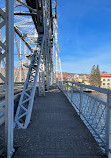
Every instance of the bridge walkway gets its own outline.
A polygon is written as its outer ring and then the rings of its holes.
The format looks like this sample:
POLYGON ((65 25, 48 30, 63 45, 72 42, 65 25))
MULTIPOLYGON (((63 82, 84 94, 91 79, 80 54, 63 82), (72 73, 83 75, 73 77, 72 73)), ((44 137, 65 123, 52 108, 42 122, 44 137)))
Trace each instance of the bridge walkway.
POLYGON ((17 129, 15 131, 15 137, 14 144, 17 148, 15 153, 14 158, 104 158, 106 157, 102 152, 100 148, 80 118, 63 93, 54 84, 46 93, 46 97, 36 97, 34 103, 32 115, 31 122, 27 130, 17 129))

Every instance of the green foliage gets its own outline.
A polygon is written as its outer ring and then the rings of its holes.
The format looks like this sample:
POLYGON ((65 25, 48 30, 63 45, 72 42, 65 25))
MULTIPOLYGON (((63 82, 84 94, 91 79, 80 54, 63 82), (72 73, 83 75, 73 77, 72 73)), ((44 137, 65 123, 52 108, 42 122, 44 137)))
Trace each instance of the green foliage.
POLYGON ((101 78, 100 74, 99 65, 97 65, 97 67, 95 71, 96 79, 96 86, 100 87, 101 85, 101 78))
POLYGON ((100 74, 99 65, 97 65, 97 67, 94 65, 93 65, 90 76, 90 83, 91 85, 100 87, 101 85, 101 78, 100 74))
POLYGON ((95 84, 95 68, 96 70, 95 66, 94 64, 91 70, 90 79, 90 84, 94 86, 95 84))

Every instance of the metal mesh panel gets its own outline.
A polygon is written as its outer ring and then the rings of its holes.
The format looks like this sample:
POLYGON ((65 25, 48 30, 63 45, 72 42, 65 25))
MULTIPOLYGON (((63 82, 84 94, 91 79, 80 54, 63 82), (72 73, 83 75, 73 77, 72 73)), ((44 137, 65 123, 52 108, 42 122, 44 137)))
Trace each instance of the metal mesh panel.
POLYGON ((73 106, 76 111, 92 134, 96 140, 102 148, 105 151, 107 147, 106 136, 107 138, 107 123, 108 113, 107 115, 108 109, 107 111, 108 106, 107 97, 105 97, 105 101, 98 97, 93 95, 93 93, 87 93, 86 90, 89 91, 91 91, 91 87, 93 92, 99 93, 103 94, 103 93, 107 96, 110 90, 105 90, 101 88, 99 90, 98 88, 91 86, 84 87, 84 86, 85 85, 71 82, 66 81, 68 82, 62 82, 64 83, 59 82, 59 86, 73 106), (92 89, 96 89, 94 90, 92 89), (97 89, 97 92, 96 90, 97 89), (100 92, 101 91, 103 92, 100 92))

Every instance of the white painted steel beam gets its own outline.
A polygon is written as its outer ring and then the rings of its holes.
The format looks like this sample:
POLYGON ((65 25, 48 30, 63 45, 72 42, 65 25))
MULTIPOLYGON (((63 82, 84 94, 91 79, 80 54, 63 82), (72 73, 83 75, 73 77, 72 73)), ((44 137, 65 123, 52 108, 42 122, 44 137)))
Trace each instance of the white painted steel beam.
MULTIPOLYGON (((0 30, 6 25, 6 38, 0 42, 0 60, 6 68, 6 75, 4 76, 0 72, 0 77, 6 84, 6 94, 5 111, 7 118, 5 116, 5 131, 6 129, 5 136, 5 150, 6 156, 10 158, 14 151, 13 146, 13 106, 14 99, 13 95, 14 67, 14 58, 13 60, 14 54, 14 30, 16 34, 15 37, 16 53, 18 56, 19 64, 19 68, 16 73, 15 80, 17 79, 19 71, 23 64, 25 65, 25 61, 21 57, 23 49, 19 49, 20 44, 18 42, 22 41, 31 53, 31 63, 32 64, 28 65, 29 69, 22 93, 20 99, 18 107, 16 112, 15 119, 15 127, 19 127, 24 129, 28 127, 30 121, 35 93, 37 82, 37 77, 39 73, 39 95, 45 95, 45 83, 48 90, 53 81, 54 75, 54 35, 53 37, 54 32, 52 24, 53 23, 52 8, 52 1, 48 0, 36 1, 41 6, 41 10, 34 9, 25 2, 25 0, 19 0, 15 1, 15 6, 14 1, 10 0, 6 0, 6 9, 2 10, 0 7, 0 13, 2 20, 0 23, 0 30), (28 15, 24 14, 27 9, 29 10, 28 15), (33 14, 35 18, 37 16, 36 22, 34 22, 33 14), (16 15, 14 16, 14 12, 20 15, 16 15), (45 25, 41 27, 39 24, 45 25), (19 9, 21 5, 22 10, 19 9), (14 24, 14 17, 16 19, 14 24), (44 24, 41 23, 42 19, 44 24), (36 23, 38 26, 33 25, 36 23), (15 12, 14 9, 18 9, 15 12), (44 27, 44 32, 42 31, 44 27), (43 11, 43 14, 40 12, 43 11), (6 64, 5 61, 5 57, 6 59, 6 64), (32 15, 31 12, 29 12, 32 11, 32 15)), ((27 54, 27 52, 24 53, 27 54)), ((23 75, 23 70, 22 73, 23 75)))
POLYGON ((35 51, 32 57, 31 62, 29 69, 29 70, 26 81, 24 85, 24 86, 20 99, 16 114, 15 119, 15 126, 17 126, 21 128, 26 129, 28 126, 29 125, 32 111, 34 98, 36 89, 37 82, 37 78, 39 73, 39 71, 41 60, 42 55, 43 51, 44 41, 44 36, 39 38, 38 37, 38 42, 37 51, 35 51))
POLYGON ((6 80, 5 85, 6 83, 6 94, 5 115, 5 155, 7 158, 11 158, 12 155, 14 151, 13 144, 13 138, 14 118, 13 119, 14 115, 14 1, 12 0, 6 0, 6 33, 6 80))

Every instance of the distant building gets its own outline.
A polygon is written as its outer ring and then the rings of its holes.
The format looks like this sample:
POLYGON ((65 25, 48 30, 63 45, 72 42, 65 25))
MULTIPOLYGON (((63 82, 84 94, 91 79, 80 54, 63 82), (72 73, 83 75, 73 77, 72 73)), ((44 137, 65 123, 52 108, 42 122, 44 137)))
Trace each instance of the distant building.
MULTIPOLYGON (((20 73, 19 68, 15 67, 14 68, 14 81, 16 78, 16 82, 24 82, 25 81, 27 76, 28 70, 27 68, 22 68, 22 70, 20 73)), ((0 72, 5 78, 5 73, 6 73, 4 68, 2 68, 1 67, 0 72)), ((3 83, 2 79, 0 79, 0 83, 3 83)))
POLYGON ((72 80, 76 78, 79 78, 78 74, 72 73, 67 73, 67 78, 68 80, 72 80))
MULTIPOLYGON (((72 81, 77 82, 84 83, 84 81, 87 81, 87 74, 82 74, 70 73, 64 72, 62 73, 63 77, 63 80, 66 81, 72 81)), ((61 77, 61 75, 59 72, 58 74, 58 79, 62 78, 61 77)))
POLYGON ((111 88, 111 74, 101 74, 101 87, 104 88, 111 88))
POLYGON ((88 75, 84 74, 80 74, 72 73, 67 73, 67 80, 71 81, 80 82, 84 82, 82 81, 86 80, 86 76, 88 75))
MULTIPOLYGON (((67 81, 67 72, 63 72, 62 75, 64 81, 67 81)), ((61 73, 57 73, 57 77, 60 81, 61 77, 61 73)), ((55 77, 56 79, 56 75, 55 73, 55 77)))
POLYGON ((63 80, 67 80, 67 72, 63 72, 62 74, 63 76, 63 80))

